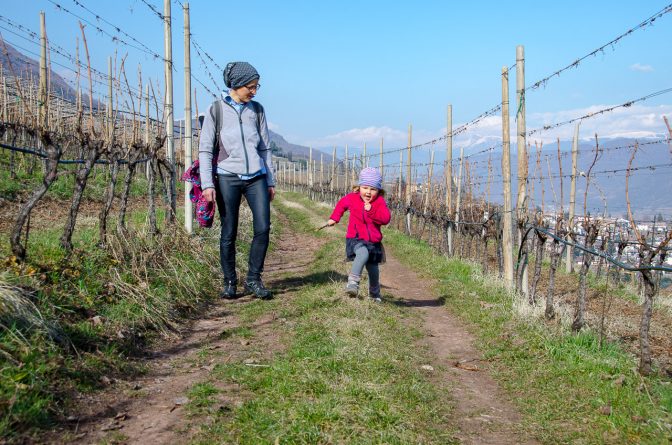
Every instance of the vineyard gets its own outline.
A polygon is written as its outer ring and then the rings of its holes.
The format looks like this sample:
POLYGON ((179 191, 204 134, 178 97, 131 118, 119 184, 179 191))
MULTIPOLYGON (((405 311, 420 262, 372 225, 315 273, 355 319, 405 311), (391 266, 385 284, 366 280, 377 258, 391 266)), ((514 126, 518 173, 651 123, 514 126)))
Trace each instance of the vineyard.
MULTIPOLYGON (((2 414, 1 434, 38 425, 68 396, 27 381, 75 381, 67 392, 96 386, 100 373, 125 372, 124 354, 137 354, 158 338, 175 338, 185 318, 198 315, 213 297, 210 283, 221 280, 213 261, 216 234, 194 226, 189 189, 180 179, 199 151, 198 104, 192 113, 192 79, 215 98, 221 66, 189 33, 189 6, 184 4, 186 55, 194 48, 210 79, 205 82, 190 74, 190 59, 185 59, 185 117, 182 121, 174 120, 172 74, 175 68, 170 50, 161 55, 109 21, 87 22, 83 16, 96 14, 76 0, 74 10, 53 2, 59 12, 81 19, 75 54, 48 40, 45 14, 41 14, 38 33, 0 14, 0 178, 0 222, 4 270, 0 275, 0 353, 4 364, 0 412, 25 410, 30 414, 2 414), (165 85, 143 76, 140 65, 132 77, 128 57, 110 56, 106 72, 92 66, 86 25, 166 65, 165 85), (33 77, 32 62, 7 35, 26 40, 39 58, 39 77, 33 77), (76 81, 65 81, 52 71, 52 58, 66 64, 76 81), (46 358, 43 363, 31 354, 32 347, 46 358), (48 402, 34 401, 48 393, 48 402)), ((341 156, 335 146, 327 163, 324 154, 311 148, 308 159, 273 158, 279 192, 308 198, 316 205, 334 203, 354 187, 361 167, 376 166, 383 174, 386 201, 394 213, 390 228, 443 257, 469 264, 510 295, 515 315, 562 335, 596 334, 600 347, 615 343, 637 358, 639 376, 668 380, 672 374, 672 205, 644 210, 632 197, 646 188, 651 175, 668 175, 672 164, 672 129, 666 116, 659 123, 664 136, 616 143, 597 134, 580 137, 581 124, 672 92, 672 88, 654 91, 593 112, 532 129, 526 128, 526 105, 531 95, 552 87, 553 80, 588 63, 596 55, 669 16, 671 4, 620 35, 541 79, 526 82, 524 48, 517 47, 515 62, 497 74, 503 91, 495 106, 453 129, 453 105, 447 107, 446 132, 440 137, 414 144, 411 124, 406 146, 387 147, 382 139, 378 148, 345 146, 341 156), (468 136, 493 119, 501 122, 501 141, 485 146, 460 144, 458 156, 453 142, 468 136), (575 130, 572 142, 564 141, 555 132, 568 126, 575 130), (515 71, 516 98, 509 98, 509 75, 515 71), (511 153, 511 115, 515 116, 515 153, 511 153)), ((170 0, 163 11, 141 0, 171 35, 170 0)))

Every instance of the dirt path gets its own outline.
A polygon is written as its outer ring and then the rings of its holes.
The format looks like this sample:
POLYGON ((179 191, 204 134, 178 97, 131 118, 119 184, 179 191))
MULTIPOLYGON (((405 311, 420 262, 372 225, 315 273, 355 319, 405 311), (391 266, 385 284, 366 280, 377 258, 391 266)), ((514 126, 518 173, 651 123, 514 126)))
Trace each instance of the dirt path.
POLYGON ((388 255, 386 264, 381 267, 381 279, 384 293, 391 293, 402 301, 405 305, 421 313, 427 335, 424 341, 435 355, 435 361, 430 364, 435 370, 435 378, 448 382, 456 408, 455 417, 459 431, 456 436, 463 444, 533 444, 537 442, 521 435, 519 425, 521 418, 514 406, 508 402, 488 372, 487 363, 480 360, 481 356, 474 346, 474 338, 457 318, 449 313, 431 289, 431 283, 422 278, 395 259, 393 255, 388 255))
MULTIPOLYGON (((112 381, 108 390, 81 397, 68 429, 53 436, 51 443, 83 443, 166 444, 186 443, 208 419, 201 416, 192 417, 186 408, 189 391, 196 383, 206 381, 217 363, 265 360, 283 348, 274 334, 282 320, 272 312, 248 326, 253 333, 250 338, 242 339, 230 334, 242 325, 231 305, 249 303, 251 296, 233 301, 220 301, 181 338, 147 356, 142 362, 148 369, 143 377, 130 381, 112 381)), ((455 405, 455 421, 459 429, 456 437, 466 444, 531 444, 536 442, 520 435, 520 415, 499 390, 474 346, 474 339, 460 322, 446 310, 431 289, 432 284, 396 260, 393 255, 388 255, 388 263, 381 268, 384 292, 396 296, 411 310, 419 312, 428 336, 423 341, 434 352, 433 378, 450 388, 455 405)), ((285 231, 276 241, 277 246, 266 262, 266 283, 275 289, 278 298, 291 298, 292 291, 304 284, 300 277, 304 276, 314 254, 323 241, 285 231)), ((238 387, 227 388, 220 384, 219 408, 229 410, 242 402, 247 395, 238 387)), ((312 213, 300 204, 284 202, 288 206, 312 213)), ((313 213, 311 218, 317 225, 323 218, 313 213)), ((334 236, 343 236, 334 229, 334 236)))
MULTIPOLYGON (((275 334, 277 324, 284 322, 272 312, 250 325, 245 325, 253 334, 248 338, 240 338, 232 334, 243 325, 232 311, 232 305, 247 304, 253 299, 250 295, 233 301, 219 300, 203 318, 195 323, 182 337, 142 359, 140 363, 148 368, 143 377, 131 381, 111 380, 109 390, 79 397, 76 409, 78 414, 71 416, 68 430, 57 434, 55 438, 49 439, 50 443, 73 443, 82 444, 105 443, 142 444, 169 444, 186 443, 206 419, 190 416, 185 407, 189 400, 187 395, 194 384, 206 381, 216 364, 229 362, 252 363, 267 359, 282 348, 275 334)), ((320 244, 320 240, 306 240, 286 230, 276 241, 276 249, 267 257, 265 279, 267 286, 274 289, 276 298, 285 298, 301 281, 286 279, 287 272, 300 277, 320 244)), ((221 397, 218 401, 220 409, 228 410, 241 403, 245 396, 238 387, 226 388, 220 384, 221 397)))

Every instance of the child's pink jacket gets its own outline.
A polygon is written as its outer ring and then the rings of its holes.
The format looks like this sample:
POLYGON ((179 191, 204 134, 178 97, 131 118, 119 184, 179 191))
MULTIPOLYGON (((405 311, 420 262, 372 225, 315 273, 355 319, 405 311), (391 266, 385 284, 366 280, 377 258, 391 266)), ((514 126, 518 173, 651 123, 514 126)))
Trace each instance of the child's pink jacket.
POLYGON ((364 202, 360 196, 359 192, 354 192, 348 194, 339 200, 330 218, 338 223, 346 210, 350 211, 349 221, 347 229, 346 238, 357 238, 375 243, 381 241, 383 237, 380 229, 381 225, 385 225, 389 223, 391 218, 390 212, 383 197, 377 196, 371 203, 371 208, 368 212, 364 208, 364 202))

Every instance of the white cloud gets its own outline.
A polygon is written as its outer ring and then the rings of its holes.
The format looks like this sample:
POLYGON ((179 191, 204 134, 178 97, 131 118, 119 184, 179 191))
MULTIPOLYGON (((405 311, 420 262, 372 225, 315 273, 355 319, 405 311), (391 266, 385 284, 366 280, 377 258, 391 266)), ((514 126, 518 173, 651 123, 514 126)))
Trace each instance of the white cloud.
POLYGON ((267 121, 267 125, 269 130, 276 132, 276 133, 279 132, 281 127, 279 125, 272 122, 267 121))
POLYGON ((632 65, 631 64, 630 69, 634 71, 645 72, 653 72, 654 68, 650 65, 636 63, 632 65))
MULTIPOLYGON (((581 121, 580 130, 580 138, 593 138, 596 132, 600 138, 630 137, 631 138, 664 137, 668 134, 662 116, 672 117, 672 105, 647 106, 636 104, 626 108, 618 108, 610 112, 599 114, 581 121)), ((360 147, 366 142, 368 147, 373 150, 377 149, 381 137, 384 137, 386 149, 405 147, 407 143, 407 129, 396 129, 388 127, 366 127, 346 130, 317 139, 302 141, 301 145, 326 148, 330 148, 335 145, 341 147, 347 144, 351 147, 360 147)), ((467 149, 472 146, 493 145, 500 143, 502 138, 501 115, 494 115, 485 118, 453 138, 453 147, 458 148, 463 147, 467 149)), ((614 106, 609 104, 551 112, 528 113, 526 119, 527 132, 564 122, 614 106)), ((573 138, 575 123, 536 132, 528 137, 528 142, 532 144, 536 141, 552 144, 557 138, 568 140, 573 138)), ((434 131, 422 130, 413 130, 413 144, 421 144, 443 137, 446 133, 446 127, 434 131)), ((516 142, 517 125, 514 116, 510 116, 510 135, 512 145, 516 142)), ((446 145, 443 140, 437 142, 435 148, 440 150, 446 145)), ((453 123, 453 129, 458 129, 462 123, 453 123)))
POLYGON ((311 140, 304 141, 302 145, 308 145, 316 147, 325 147, 351 145, 356 146, 360 146, 364 143, 371 144, 378 144, 383 137, 385 145, 391 144, 396 145, 407 140, 407 135, 406 131, 398 130, 387 127, 372 127, 356 128, 346 130, 320 138, 311 140))

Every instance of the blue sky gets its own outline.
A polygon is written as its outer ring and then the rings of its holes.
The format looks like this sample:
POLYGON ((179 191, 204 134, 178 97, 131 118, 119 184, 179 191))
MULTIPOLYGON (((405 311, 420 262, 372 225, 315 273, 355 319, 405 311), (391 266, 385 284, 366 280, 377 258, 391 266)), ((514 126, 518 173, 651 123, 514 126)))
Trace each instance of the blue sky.
MULTIPOLYGON (((197 0, 190 2, 192 32, 197 43, 221 66, 232 60, 248 60, 259 70, 263 87, 256 98, 265 106, 271 127, 291 142, 318 147, 347 144, 377 146, 384 135, 387 147, 405 145, 407 124, 413 123, 415 144, 443 135, 446 125, 446 104, 453 104, 453 127, 468 121, 501 102, 501 67, 514 65, 516 45, 525 45, 527 86, 613 39, 666 6, 668 1, 613 1, 511 2, 480 1, 466 2, 434 1, 397 2, 383 1, 265 1, 232 3, 197 0)), ((672 12, 658 19, 653 26, 635 32, 618 43, 550 81, 546 87, 527 94, 528 129, 568 119, 672 87, 672 61, 669 56, 672 39, 672 12)), ((45 11, 50 42, 74 51, 76 37, 80 35, 77 19, 55 6, 54 2, 95 23, 97 19, 71 0, 33 0, 26 2, 0 0, 0 15, 38 32, 38 12, 45 11)), ((672 93, 666 94, 599 118, 584 121, 582 134, 651 136, 664 134, 663 113, 672 118, 672 93)), ((163 55, 163 23, 142 0, 76 0, 156 52, 163 55)), ((86 32, 93 66, 106 72, 107 57, 117 52, 119 58, 128 53, 126 64, 131 85, 137 85, 135 72, 140 62, 144 78, 163 79, 163 63, 137 50, 112 41, 89 25, 86 32)), ((173 52, 177 69, 174 82, 176 116, 183 116, 183 36, 181 7, 173 0, 173 52)), ((497 114, 455 141, 458 145, 501 136, 501 119, 497 114)), ((208 67, 221 87, 221 72, 209 61, 203 63, 192 48, 193 74, 214 90, 204 66, 208 67)), ((1 23, 0 31, 6 40, 37 52, 37 46, 12 34, 8 25, 1 23)), ((571 125, 534 136, 547 141, 571 135, 571 125)), ((212 100, 196 81, 200 111, 212 100)), ((511 74, 511 100, 515 98, 515 76, 511 74)), ((102 21, 98 25, 114 35, 116 31, 102 21)), ((145 0, 162 11, 160 0, 145 0)), ((65 68, 53 66, 60 73, 72 77, 65 68)), ((54 53, 52 60, 71 65, 54 53)))

